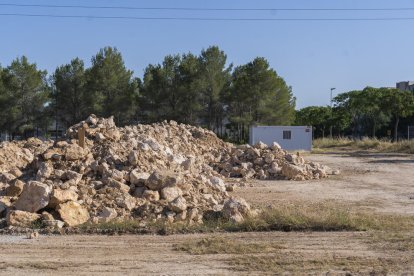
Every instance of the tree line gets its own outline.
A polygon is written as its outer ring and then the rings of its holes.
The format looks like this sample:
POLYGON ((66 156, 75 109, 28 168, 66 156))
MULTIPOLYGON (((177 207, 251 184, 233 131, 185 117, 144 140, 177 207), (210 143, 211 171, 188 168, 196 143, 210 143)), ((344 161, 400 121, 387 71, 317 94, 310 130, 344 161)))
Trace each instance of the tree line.
POLYGON ((191 53, 171 55, 166 56, 160 64, 150 64, 145 68, 143 78, 135 77, 133 71, 126 68, 122 55, 116 48, 106 47, 100 50, 91 60, 91 66, 86 68, 83 60, 75 58, 68 63, 60 66, 50 75, 44 70, 39 69, 35 63, 31 63, 25 56, 16 59, 7 67, 0 67, 0 132, 6 132, 12 135, 35 135, 40 132, 46 133, 52 121, 56 120, 67 127, 84 119, 91 113, 101 116, 114 116, 116 123, 120 126, 133 123, 149 123, 167 120, 175 120, 179 122, 207 127, 221 136, 240 142, 248 141, 248 127, 255 124, 265 124, 288 125, 294 123, 295 113, 295 100, 291 89, 269 64, 265 58, 259 57, 246 64, 235 67, 228 63, 226 54, 216 46, 211 46, 197 55, 191 53))
POLYGON ((334 135, 338 137, 349 136, 360 138, 365 136, 374 138, 390 136, 390 131, 394 141, 397 141, 399 136, 405 137, 405 132, 401 135, 400 128, 400 122, 404 120, 404 126, 412 124, 414 111, 414 94, 410 91, 404 91, 394 88, 380 88, 366 87, 365 89, 346 92, 337 95, 333 100, 333 108, 326 106, 311 106, 300 109, 296 114, 296 124, 314 126, 314 137, 326 137, 329 129, 332 128, 334 135))

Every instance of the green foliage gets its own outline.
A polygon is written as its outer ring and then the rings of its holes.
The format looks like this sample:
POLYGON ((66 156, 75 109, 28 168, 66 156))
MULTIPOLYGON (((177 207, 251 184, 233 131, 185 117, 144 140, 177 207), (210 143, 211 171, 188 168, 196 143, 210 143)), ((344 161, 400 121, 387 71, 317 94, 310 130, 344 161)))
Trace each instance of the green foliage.
POLYGON ((240 142, 247 141, 249 127, 254 124, 270 124, 287 125, 292 123, 294 119, 295 99, 292 94, 292 89, 285 82, 269 65, 266 59, 258 58, 233 70, 232 64, 227 64, 227 55, 216 46, 211 46, 197 55, 190 53, 179 55, 167 55, 161 64, 150 64, 145 68, 143 81, 133 77, 133 72, 126 68, 121 54, 116 48, 106 47, 100 50, 91 60, 91 67, 85 68, 83 61, 76 57, 69 63, 58 67, 50 78, 51 88, 46 81, 46 72, 37 70, 35 64, 30 64, 25 57, 16 60, 8 67, 0 70, 0 131, 18 132, 24 129, 46 128, 51 120, 56 118, 67 127, 86 118, 91 113, 105 117, 114 116, 117 125, 139 122, 150 123, 165 120, 175 120, 179 122, 207 127, 226 139, 240 142))
POLYGON ((44 116, 45 108, 48 98, 49 88, 46 79, 46 71, 38 70, 35 63, 31 64, 25 56, 14 60, 11 65, 3 69, 1 73, 0 98, 0 128, 7 131, 12 134, 18 132, 22 133, 29 130, 33 130, 41 124, 44 116))
POLYGON ((387 89, 382 92, 382 104, 381 108, 388 114, 394 118, 394 141, 398 141, 398 127, 400 118, 409 116, 414 113, 414 96, 412 92, 408 91, 401 91, 397 89, 387 89))
POLYGON ((63 65, 57 68, 53 76, 52 76, 54 87, 52 95, 53 102, 53 106, 60 120, 68 126, 69 126, 85 118, 87 115, 88 106, 86 104, 86 79, 84 65, 83 61, 77 58, 72 60, 70 64, 63 65))
POLYGON ((377 138, 377 131, 389 126, 392 121, 394 125, 394 140, 397 140, 399 119, 407 117, 414 113, 414 97, 412 92, 389 88, 380 88, 366 87, 365 89, 351 91, 337 95, 334 99, 335 104, 333 108, 327 107, 309 106, 297 111, 295 124, 302 125, 312 125, 314 128, 314 137, 319 138, 324 138, 326 130, 332 126, 336 137, 341 137, 346 134, 350 134, 354 137, 360 138, 369 136, 373 138, 377 138))
POLYGON ((122 125, 133 119, 137 108, 136 104, 138 95, 138 87, 139 81, 133 78, 133 72, 126 68, 120 52, 116 48, 106 47, 98 52, 92 59, 92 67, 86 70, 87 86, 87 95, 85 95, 86 106, 89 106, 88 113, 94 113, 99 116, 109 117, 110 116, 115 116, 116 123, 122 125))
POLYGON ((314 130, 314 136, 319 137, 325 137, 325 133, 329 126, 331 115, 331 111, 330 107, 316 106, 311 106, 300 109, 296 113, 296 117, 295 124, 300 125, 313 126, 314 130))
POLYGON ((233 73, 233 78, 232 83, 228 97, 230 122, 235 126, 237 136, 236 141, 246 140, 248 133, 248 127, 254 124, 283 125, 288 125, 292 123, 294 119, 294 115, 295 100, 292 94, 291 88, 287 86, 285 82, 269 65, 266 59, 262 58, 256 58, 255 60, 245 65, 236 67, 233 73))
POLYGON ((150 122, 159 121, 167 119, 173 119, 180 122, 196 124, 201 109, 200 94, 198 86, 199 82, 199 66, 197 58, 191 54, 187 54, 181 56, 177 55, 173 56, 166 56, 162 64, 154 65, 149 65, 145 70, 141 104, 146 113, 144 118, 150 122))
POLYGON ((232 66, 226 67, 227 57, 224 52, 220 50, 217 46, 212 46, 207 49, 202 51, 199 57, 199 65, 200 69, 199 80, 199 86, 201 93, 201 97, 203 109, 204 110, 202 118, 203 123, 210 129, 217 130, 222 127, 222 122, 225 116, 224 111, 224 96, 229 86, 231 79, 231 74, 230 74, 232 66))

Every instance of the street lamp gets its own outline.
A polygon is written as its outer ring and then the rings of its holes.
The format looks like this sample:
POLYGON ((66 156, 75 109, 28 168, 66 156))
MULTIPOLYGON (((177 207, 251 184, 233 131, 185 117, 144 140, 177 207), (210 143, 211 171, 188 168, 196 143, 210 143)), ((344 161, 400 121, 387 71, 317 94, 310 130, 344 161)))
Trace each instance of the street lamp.
POLYGON ((332 109, 333 97, 332 99, 332 94, 333 90, 337 89, 335 88, 330 88, 330 105, 332 109))
POLYGON ((330 133, 330 137, 332 140, 332 128, 333 128, 332 124, 333 114, 332 107, 333 103, 332 94, 333 90, 337 89, 335 88, 330 88, 330 102, 331 114, 331 118, 330 133))

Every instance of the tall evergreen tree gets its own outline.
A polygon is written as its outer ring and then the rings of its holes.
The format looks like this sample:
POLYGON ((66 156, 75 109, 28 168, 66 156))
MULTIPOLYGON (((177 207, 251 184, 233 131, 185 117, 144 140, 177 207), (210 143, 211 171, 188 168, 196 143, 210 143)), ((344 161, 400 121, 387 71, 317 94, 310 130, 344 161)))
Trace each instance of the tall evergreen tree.
POLYGON ((0 101, 0 105, 2 108, 2 124, 1 128, 13 134, 18 132, 23 133, 27 130, 33 130, 44 124, 43 120, 44 116, 45 106, 48 100, 49 88, 46 79, 47 71, 38 70, 36 64, 29 63, 27 58, 24 56, 14 60, 11 65, 4 69, 1 75, 3 86, 3 92, 0 101))
POLYGON ((236 67, 233 73, 233 80, 231 90, 229 97, 230 109, 230 121, 237 125, 238 139, 246 141, 248 134, 248 128, 253 124, 266 124, 287 125, 293 123, 294 117, 295 100, 292 94, 291 88, 287 86, 284 80, 272 69, 264 58, 257 58, 248 64, 236 67))
POLYGON ((92 67, 86 70, 87 80, 87 86, 86 102, 89 108, 88 112, 95 113, 100 116, 108 117, 114 115, 117 123, 122 125, 133 119, 136 113, 138 92, 139 80, 132 77, 134 73, 126 68, 120 52, 116 48, 106 47, 98 52, 92 59, 92 67))
POLYGON ((204 113, 203 120, 208 128, 217 131, 222 126, 222 122, 224 118, 224 104, 222 99, 230 84, 231 76, 231 65, 226 68, 227 57, 224 52, 220 50, 217 46, 212 46, 202 51, 199 57, 200 75, 200 84, 202 100, 202 104, 204 108, 204 113))
POLYGON ((78 58, 75 58, 68 64, 58 67, 52 77, 53 81, 53 93, 52 91, 53 106, 60 121, 69 126, 82 120, 88 116, 87 111, 88 109, 86 105, 86 76, 83 61, 78 58))

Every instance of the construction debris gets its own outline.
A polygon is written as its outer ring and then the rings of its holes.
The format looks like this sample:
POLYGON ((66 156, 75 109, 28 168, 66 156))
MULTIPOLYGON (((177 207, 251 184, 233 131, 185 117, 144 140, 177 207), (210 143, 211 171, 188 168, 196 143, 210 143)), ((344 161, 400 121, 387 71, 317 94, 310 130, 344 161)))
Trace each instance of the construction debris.
POLYGON ((68 128, 66 141, 44 141, 34 138, 24 141, 2 143, 0 147, 0 219, 5 216, 8 226, 27 227, 37 221, 42 221, 43 225, 60 228, 64 225, 71 227, 88 222, 94 223, 111 221, 117 219, 136 219, 144 223, 162 219, 169 222, 182 221, 189 223, 201 223, 205 212, 212 211, 222 212, 223 216, 235 222, 239 222, 252 213, 249 204, 243 200, 230 197, 227 192, 235 188, 225 185, 225 179, 229 177, 268 179, 285 179, 302 180, 323 178, 335 172, 324 166, 314 163, 307 162, 298 154, 291 154, 283 150, 276 143, 270 147, 264 144, 236 146, 221 140, 213 132, 197 127, 177 123, 173 121, 149 125, 137 125, 120 128, 116 127, 112 117, 107 119, 91 115, 88 119, 68 128))

